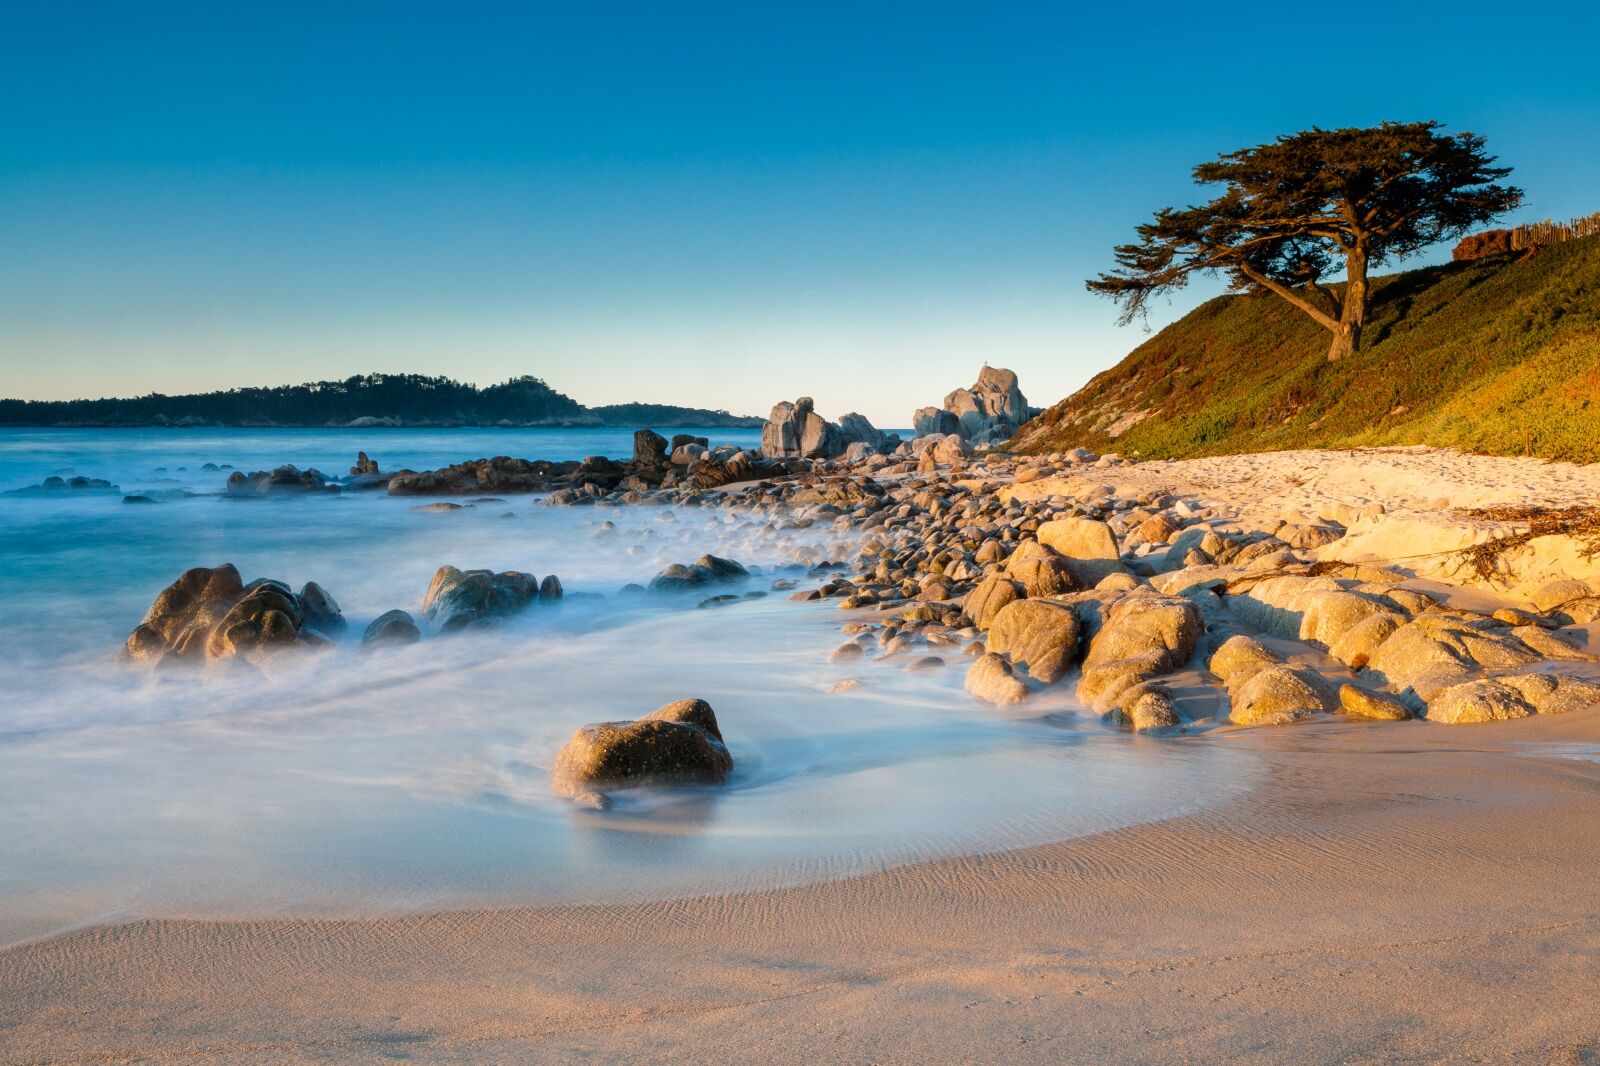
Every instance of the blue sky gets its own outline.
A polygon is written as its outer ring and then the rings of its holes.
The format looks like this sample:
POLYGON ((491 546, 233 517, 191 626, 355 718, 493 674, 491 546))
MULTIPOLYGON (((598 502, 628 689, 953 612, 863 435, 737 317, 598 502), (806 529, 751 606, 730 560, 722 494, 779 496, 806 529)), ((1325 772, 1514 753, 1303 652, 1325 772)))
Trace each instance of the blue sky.
MULTIPOLYGON (((1187 174, 1198 161, 1299 128, 1429 118, 1483 134, 1529 195, 1519 220, 1600 210, 1600 80, 1570 42, 1592 42, 1600 28, 1596 5, 1425 3, 1372 8, 1369 29, 1322 5, 1115 4, 1091 10, 1031 4, 60 4, 0 7, 0 395, 54 398, 291 382, 375 370, 441 373, 482 384, 529 372, 587 404, 642 399, 763 413, 776 400, 807 392, 829 416, 857 408, 881 424, 905 425, 912 409, 972 380, 983 361, 1016 369, 1032 402, 1053 402, 1144 339, 1082 286, 1154 208, 1199 197, 1187 174)), ((1156 315, 1158 326, 1216 290, 1197 285, 1156 315)))

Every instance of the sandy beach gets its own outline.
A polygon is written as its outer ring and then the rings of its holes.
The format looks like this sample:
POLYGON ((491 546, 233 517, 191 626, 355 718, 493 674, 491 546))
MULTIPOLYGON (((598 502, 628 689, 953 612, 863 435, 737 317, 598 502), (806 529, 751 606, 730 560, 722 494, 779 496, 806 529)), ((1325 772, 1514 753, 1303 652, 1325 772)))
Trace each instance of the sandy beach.
POLYGON ((628 906, 483 911, 355 921, 140 922, 86 930, 0 954, 0 1026, 6 1063, 433 1061, 1093 1062, 1471 1061, 1594 1062, 1600 1047, 1600 920, 1592 890, 1600 863, 1600 710, 1457 729, 1338 721, 1130 743, 1211 743, 1251 749, 1267 766, 1260 785, 1215 812, 1012 853, 943 861, 799 889, 628 906))

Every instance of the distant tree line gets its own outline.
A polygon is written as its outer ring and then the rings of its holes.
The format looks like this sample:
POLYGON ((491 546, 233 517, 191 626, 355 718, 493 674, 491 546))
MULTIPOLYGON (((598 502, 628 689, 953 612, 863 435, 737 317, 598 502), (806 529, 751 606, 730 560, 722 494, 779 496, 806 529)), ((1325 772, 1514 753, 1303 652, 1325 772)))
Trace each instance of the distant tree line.
POLYGON ((0 426, 144 426, 148 425, 339 426, 363 418, 392 419, 404 424, 464 425, 533 424, 623 425, 636 423, 730 425, 745 422, 726 413, 655 405, 625 404, 593 411, 533 376, 521 376, 484 388, 440 376, 377 373, 290 386, 246 388, 178 396, 155 393, 138 397, 52 401, 0 400, 0 426))

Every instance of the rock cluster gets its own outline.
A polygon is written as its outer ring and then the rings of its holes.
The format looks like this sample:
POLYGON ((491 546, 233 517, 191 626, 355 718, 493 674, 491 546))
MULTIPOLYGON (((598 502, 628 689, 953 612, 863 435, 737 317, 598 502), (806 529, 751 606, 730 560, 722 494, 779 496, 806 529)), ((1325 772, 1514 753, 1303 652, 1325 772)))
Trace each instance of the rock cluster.
POLYGON ((162 665, 205 662, 240 657, 254 662, 284 649, 325 646, 328 642, 326 633, 345 625, 335 599, 316 583, 307 583, 297 595, 286 583, 260 578, 245 585, 232 563, 210 568, 191 568, 160 593, 125 643, 124 655, 131 660, 162 665))
POLYGON ((297 494, 327 492, 339 492, 339 486, 331 483, 320 471, 313 469, 302 471, 293 465, 284 465, 268 471, 257 471, 247 474, 241 471, 235 471, 227 478, 225 490, 229 496, 245 497, 282 494, 297 494))
POLYGON ((967 441, 979 444, 997 444, 1009 440, 1034 413, 1020 389, 1017 375, 1010 370, 984 365, 972 388, 958 388, 946 396, 942 407, 923 407, 913 413, 912 422, 917 436, 954 434, 967 441))
POLYGON ((852 412, 843 416, 836 425, 815 412, 813 399, 803 396, 792 403, 781 402, 773 407, 762 433, 761 455, 769 459, 828 459, 849 455, 854 459, 880 453, 899 445, 899 438, 878 431, 865 416, 852 412))
POLYGON ((106 480, 81 476, 72 476, 64 478, 60 476, 50 476, 40 483, 30 486, 4 491, 3 496, 51 496, 67 494, 81 494, 88 495, 121 493, 121 489, 116 485, 106 480))

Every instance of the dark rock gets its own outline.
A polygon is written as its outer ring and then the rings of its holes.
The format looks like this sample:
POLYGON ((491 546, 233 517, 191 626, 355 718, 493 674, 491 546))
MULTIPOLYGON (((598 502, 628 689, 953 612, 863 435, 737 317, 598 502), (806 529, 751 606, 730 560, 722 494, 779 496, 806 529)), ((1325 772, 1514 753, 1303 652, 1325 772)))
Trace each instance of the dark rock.
POLYGON ((658 471, 665 467, 668 451, 668 440, 650 429, 641 429, 635 432, 633 440, 633 465, 641 469, 658 471))
POLYGON ((385 612, 366 627, 361 640, 365 645, 406 644, 415 643, 421 639, 421 633, 410 613, 398 609, 385 612))
POLYGON ((338 487, 329 484, 321 472, 314 469, 303 471, 289 463, 269 471, 257 471, 246 474, 238 470, 229 475, 226 484, 227 494, 237 496, 253 496, 277 494, 294 494, 338 491, 338 487))
POLYGON ((344 628, 346 622, 334 597, 316 582, 307 582, 299 592, 298 597, 305 624, 325 633, 329 633, 344 628))
POLYGON ((430 471, 401 471, 390 477, 387 488, 390 495, 503 495, 551 491, 558 479, 573 475, 579 464, 536 461, 500 456, 491 459, 477 459, 430 471))
POLYGON ((108 495, 122 493, 120 487, 103 479, 74 476, 66 478, 52 475, 39 484, 5 492, 6 496, 46 496, 69 493, 90 495, 103 494, 108 495))
POLYGON ((378 475, 380 472, 378 463, 374 460, 369 459, 365 452, 361 450, 358 454, 357 462, 349 470, 350 475, 378 475))

